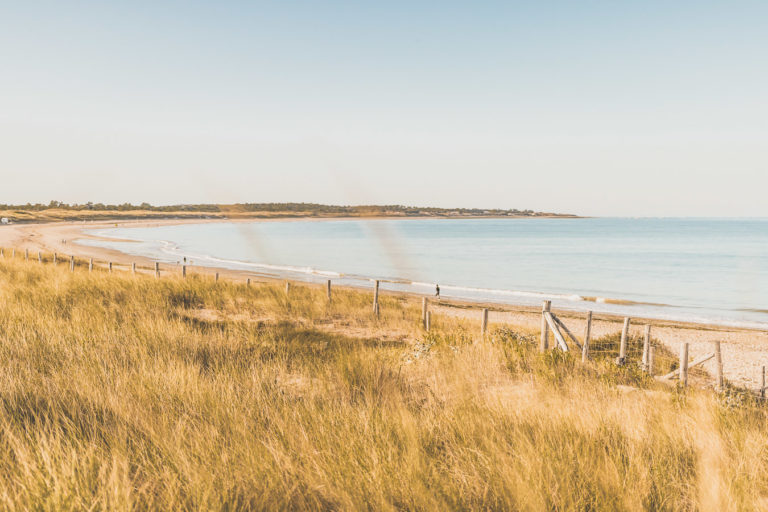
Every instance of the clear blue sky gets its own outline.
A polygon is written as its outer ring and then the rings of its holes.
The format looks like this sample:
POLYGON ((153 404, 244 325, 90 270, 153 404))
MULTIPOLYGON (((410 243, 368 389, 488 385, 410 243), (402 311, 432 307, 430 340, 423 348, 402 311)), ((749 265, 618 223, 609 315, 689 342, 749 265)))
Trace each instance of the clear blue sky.
POLYGON ((768 215, 768 1, 431 2, 59 1, 0 1, 0 202, 94 201, 159 203, 308 201, 330 203, 394 203, 418 205, 525 208, 603 215, 768 215))

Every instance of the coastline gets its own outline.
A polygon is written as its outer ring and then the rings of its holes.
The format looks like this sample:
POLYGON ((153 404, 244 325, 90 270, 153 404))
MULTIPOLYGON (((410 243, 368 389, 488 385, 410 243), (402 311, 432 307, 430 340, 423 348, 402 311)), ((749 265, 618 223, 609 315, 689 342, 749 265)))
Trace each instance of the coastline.
MULTIPOLYGON (((0 247, 15 248, 18 252, 28 248, 31 259, 36 257, 36 251, 93 259, 99 264, 114 263, 116 269, 128 270, 134 262, 146 272, 153 267, 155 259, 128 254, 117 250, 74 243, 76 239, 105 239, 83 231, 103 227, 153 227, 185 224, 257 222, 283 222, 341 220, 361 220, 361 217, 279 217, 281 218, 148 219, 113 221, 86 221, 14 224, 0 227, 0 247)), ((768 364, 764 350, 768 345, 768 332, 757 328, 735 327, 660 319, 644 319, 636 319, 631 326, 631 335, 641 336, 646 324, 652 326, 652 336, 660 340, 674 353, 678 353, 682 343, 689 343, 691 358, 711 352, 711 342, 720 341, 722 345, 725 377, 734 382, 749 387, 756 387, 760 366, 768 364)), ((453 299, 430 302, 436 314, 472 319, 479 318, 482 308, 489 308, 489 322, 511 325, 533 331, 540 328, 540 309, 535 306, 453 299)), ((285 280, 251 270, 239 270, 197 265, 189 265, 188 272, 211 275, 218 272, 223 279, 242 281, 249 278, 254 282, 272 282, 285 280)), ((593 338, 620 331, 623 317, 609 313, 594 313, 592 328, 593 338)), ((568 322, 569 328, 579 337, 584 331, 586 324, 583 313, 562 309, 557 314, 568 322)), ((416 301, 425 295, 406 291, 392 291, 382 289, 382 293, 406 297, 416 301)), ((163 264, 166 273, 180 274, 180 265, 163 264)), ((714 360, 702 365, 706 371, 714 371, 714 360)), ((322 286, 316 283, 302 281, 302 286, 322 286)), ((342 288, 363 289, 357 286, 335 285, 342 288)), ((391 218, 377 216, 370 219, 391 218)))

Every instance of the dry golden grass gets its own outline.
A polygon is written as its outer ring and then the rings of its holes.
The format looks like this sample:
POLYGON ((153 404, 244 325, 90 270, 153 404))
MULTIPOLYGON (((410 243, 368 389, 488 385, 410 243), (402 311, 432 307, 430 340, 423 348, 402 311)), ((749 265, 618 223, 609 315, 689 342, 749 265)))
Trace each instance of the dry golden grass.
POLYGON ((668 510, 764 510, 768 505, 768 419, 764 408, 747 399, 738 405, 707 390, 663 388, 632 366, 616 368, 607 357, 584 365, 562 352, 536 353, 535 334, 497 325, 488 340, 479 340, 477 325, 438 317, 430 334, 419 328, 420 306, 415 300, 384 295, 380 320, 372 316, 369 293, 336 290, 330 306, 322 289, 296 284, 287 298, 281 285, 241 285, 192 276, 186 280, 78 270, 4 259, 0 262, 0 508, 12 510, 178 510, 327 509, 668 510))

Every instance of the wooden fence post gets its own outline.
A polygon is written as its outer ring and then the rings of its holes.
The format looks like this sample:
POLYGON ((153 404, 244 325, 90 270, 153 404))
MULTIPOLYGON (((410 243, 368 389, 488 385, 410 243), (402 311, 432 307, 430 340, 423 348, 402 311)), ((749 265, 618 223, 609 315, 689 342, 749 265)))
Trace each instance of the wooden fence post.
POLYGON ((683 387, 687 387, 688 375, 688 361, 689 343, 683 343, 681 347, 679 367, 680 373, 680 382, 683 387))
POLYGON ((11 255, 12 259, 15 259, 15 255, 16 251, 14 247, 12 250, 12 254, 11 255))
POLYGON ((655 351, 655 347, 651 346, 649 349, 648 370, 648 375, 652 377, 653 377, 654 373, 655 351))
POLYGON ((289 295, 290 289, 290 282, 286 281, 285 286, 285 292, 286 296, 289 295))
POLYGON ((88 269, 89 273, 93 271, 93 258, 90 258, 89 261, 89 265, 88 269))
POLYGON ((25 248, 25 261, 28 261, 29 259, 29 252, 28 248, 25 248))
POLYGON ((132 274, 136 274, 136 264, 134 261, 132 264, 132 274))
POLYGON ((187 274, 187 272, 186 265, 182 265, 181 272, 182 270, 182 278, 186 278, 187 274))
POLYGON ((155 271, 155 277, 158 278, 160 277, 159 261, 154 263, 155 271))
POLYGON ((4 249, 2 248, 0 248, 0 258, 5 258, 4 255, 4 249))
POLYGON ((761 370, 761 383, 760 394, 761 398, 765 398, 766 392, 766 367, 762 365, 761 370))
POLYGON ((328 279, 326 285, 327 298, 328 302, 332 302, 332 284, 330 279, 328 279))
POLYGON ((618 364, 622 365, 626 362, 627 342, 628 334, 630 323, 630 317, 625 317, 621 337, 618 364))
POLYGON ((70 256, 70 271, 73 272, 74 272, 75 266, 75 260, 74 256, 70 256))
POLYGON ((642 362, 642 370, 647 372, 648 364, 648 360, 650 344, 650 339, 651 327, 650 325, 646 325, 644 341, 643 349, 642 362))
POLYGON ((716 359, 716 382, 718 391, 722 392, 724 389, 723 366, 720 341, 714 341, 714 348, 716 359))
POLYGON ((251 283, 251 279, 249 278, 247 278, 246 281, 246 287, 250 287, 251 283))
POLYGON ((42 265, 42 255, 40 251, 39 250, 37 254, 38 256, 38 263, 41 263, 42 265))
POLYGON ((379 280, 376 280, 375 283, 374 287, 373 310, 374 314, 378 316, 380 312, 379 303, 379 288, 380 284, 379 280))
POLYGON ((592 318, 592 311, 588 311, 585 331, 584 342, 582 348, 582 362, 584 363, 588 361, 589 357, 589 346, 591 334, 592 318))
POLYGON ((426 328, 426 319, 428 308, 428 301, 427 297, 423 297, 422 300, 422 327, 426 328))
POLYGON ((484 337, 486 336, 488 325, 488 317, 489 313, 487 308, 484 308, 482 312, 481 331, 481 336, 484 337))
POLYGON ((548 343, 549 329, 548 324, 546 320, 545 313, 550 311, 551 307, 551 301, 545 300, 542 305, 541 335, 540 342, 539 351, 542 352, 546 351, 548 348, 548 343))
POLYGON ((425 319, 425 329, 428 333, 430 331, 431 325, 431 311, 427 311, 425 319))
POLYGON ((216 272, 215 275, 214 281, 217 282, 219 281, 219 272, 216 272))
POLYGON ((112 273, 113 269, 113 263, 110 261, 108 264, 108 272, 111 273, 112 273))

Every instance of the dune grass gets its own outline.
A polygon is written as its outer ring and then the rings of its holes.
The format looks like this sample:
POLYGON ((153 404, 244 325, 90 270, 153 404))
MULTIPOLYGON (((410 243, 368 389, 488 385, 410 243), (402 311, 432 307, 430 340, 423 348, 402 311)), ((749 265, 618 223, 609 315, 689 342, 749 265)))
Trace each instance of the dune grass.
POLYGON ((12 510, 260 510, 264 509, 419 510, 472 509, 519 510, 764 510, 768 505, 768 420, 765 409, 749 401, 738 406, 708 390, 664 388, 630 365, 618 369, 607 355, 585 365, 567 353, 536 351, 536 333, 493 324, 491 335, 481 341, 477 326, 461 320, 436 317, 430 334, 419 327, 420 302, 383 294, 380 319, 372 315, 370 293, 336 289, 329 305, 322 288, 296 284, 288 297, 280 284, 236 284, 192 276, 185 280, 83 270, 70 273, 66 266, 13 261, 0 258, 0 508, 12 510))

